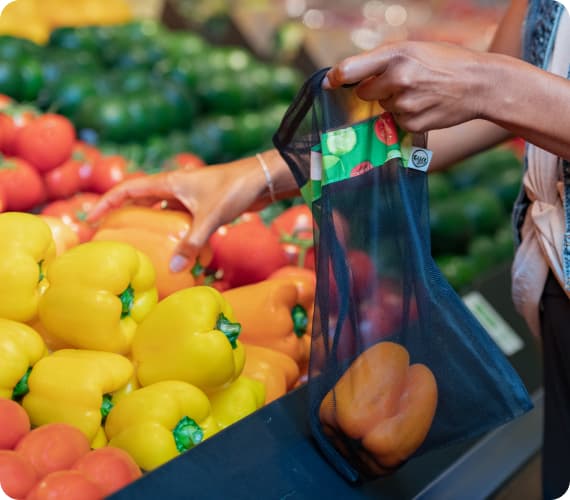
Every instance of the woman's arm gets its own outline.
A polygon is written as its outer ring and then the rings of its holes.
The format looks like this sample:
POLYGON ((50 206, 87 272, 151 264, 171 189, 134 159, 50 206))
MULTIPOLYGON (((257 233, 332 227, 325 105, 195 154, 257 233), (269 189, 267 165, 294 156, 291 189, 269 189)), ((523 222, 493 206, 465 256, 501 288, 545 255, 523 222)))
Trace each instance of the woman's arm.
MULTIPOLYGON (((497 145, 512 137, 513 133, 498 125, 484 120, 473 120, 450 128, 439 130, 434 130, 429 133, 429 140, 428 147, 434 151, 434 156, 430 168, 430 172, 446 169, 461 160, 497 145)), ((509 6, 498 26, 488 52, 499 53, 519 58, 521 53, 522 28, 527 9, 527 0, 512 0, 509 6)))

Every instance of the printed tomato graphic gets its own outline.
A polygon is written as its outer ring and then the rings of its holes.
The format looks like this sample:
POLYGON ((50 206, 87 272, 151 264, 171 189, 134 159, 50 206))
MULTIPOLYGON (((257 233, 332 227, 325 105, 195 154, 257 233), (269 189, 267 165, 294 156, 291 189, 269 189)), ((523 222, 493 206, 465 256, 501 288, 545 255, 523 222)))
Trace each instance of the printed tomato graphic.
POLYGON ((379 141, 380 141, 388 146, 390 146, 398 143, 398 136, 397 127, 392 115, 386 111, 377 119, 374 125, 375 134, 379 141))
POLYGON ((350 177, 354 177, 365 173, 373 168, 373 166, 370 161, 364 161, 357 165, 352 169, 350 173, 350 177))

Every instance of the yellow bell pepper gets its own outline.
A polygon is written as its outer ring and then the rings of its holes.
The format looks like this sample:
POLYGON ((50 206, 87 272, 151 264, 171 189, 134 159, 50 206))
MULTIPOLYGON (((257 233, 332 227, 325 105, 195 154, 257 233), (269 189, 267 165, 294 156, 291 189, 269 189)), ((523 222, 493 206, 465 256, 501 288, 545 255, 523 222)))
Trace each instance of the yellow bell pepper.
POLYGON ((0 398, 11 398, 19 401, 28 391, 28 379, 31 369, 41 358, 47 354, 47 349, 40 335, 32 328, 27 325, 6 319, 0 319, 0 398))
POLYGON ((178 291, 163 299, 139 326, 132 347, 132 356, 137 369, 137 377, 142 386, 165 380, 181 380, 196 386, 206 392, 212 392, 226 387, 241 374, 245 361, 244 348, 237 339, 240 332, 240 325, 236 323, 231 308, 218 291, 213 288, 205 286, 198 286, 178 291))
POLYGON ((55 259, 47 271, 50 285, 41 298, 39 306, 39 317, 42 325, 51 337, 75 348, 91 349, 125 354, 129 351, 137 326, 157 303, 157 293, 154 286, 155 274, 150 259, 131 246, 123 243, 99 241, 86 243, 75 247, 55 259))
POLYGON ((56 422, 62 422, 75 426, 85 434, 94 446, 105 444, 101 426, 113 405, 110 394, 127 384, 133 372, 133 365, 126 357, 113 353, 96 351, 65 349, 53 353, 37 362, 33 368, 28 379, 29 393, 23 398, 22 403, 30 418, 32 425, 36 426, 56 422))
POLYGON ((27 322, 33 319, 37 313, 39 299, 44 286, 44 269, 55 256, 55 246, 49 226, 39 217, 31 214, 14 212, 0 213, 0 317, 23 322, 27 322))
POLYGON ((265 388, 264 384, 258 381, 244 376, 241 376, 228 387, 211 395, 210 400, 212 408, 212 414, 215 420, 220 426, 223 429, 247 416, 263 406, 265 399, 265 388))
POLYGON ((207 396, 195 386, 181 381, 163 381, 137 390, 122 398, 111 411, 105 425, 105 430, 109 440, 109 446, 121 448, 129 453, 143 470, 151 470, 174 458, 181 453, 188 450, 218 432, 219 427, 211 415, 211 408, 207 396))
MULTIPOLYGON (((141 387, 136 376, 136 371, 133 366, 133 373, 132 375, 124 386, 115 391, 111 395, 113 404, 115 404, 123 398, 141 387)), ((127 355, 127 357, 132 363, 132 361, 127 355)))

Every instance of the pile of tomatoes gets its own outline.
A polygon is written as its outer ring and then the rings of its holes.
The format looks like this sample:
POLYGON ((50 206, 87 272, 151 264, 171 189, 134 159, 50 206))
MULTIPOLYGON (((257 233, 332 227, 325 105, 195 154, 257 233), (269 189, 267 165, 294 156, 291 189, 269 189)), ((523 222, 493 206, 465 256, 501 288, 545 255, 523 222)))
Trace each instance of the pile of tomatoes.
MULTIPOLYGON (((28 105, 19 105, 7 96, 0 95, 0 211, 27 211, 38 212, 61 219, 79 236, 79 242, 88 241, 94 232, 84 221, 85 216, 101 195, 122 181, 147 174, 136 165, 119 154, 106 155, 93 146, 78 140, 74 126, 66 117, 53 113, 41 113, 35 108, 28 105)), ((168 168, 177 168, 190 164, 202 164, 201 160, 193 154, 178 154, 167 164, 168 168)))

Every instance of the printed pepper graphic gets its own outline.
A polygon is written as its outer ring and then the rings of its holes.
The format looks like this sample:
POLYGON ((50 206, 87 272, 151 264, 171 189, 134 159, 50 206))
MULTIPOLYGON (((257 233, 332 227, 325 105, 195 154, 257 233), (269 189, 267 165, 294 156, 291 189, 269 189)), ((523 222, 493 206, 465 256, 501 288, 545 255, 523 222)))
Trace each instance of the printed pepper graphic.
POLYGON ((134 391, 122 398, 110 412, 105 425, 105 431, 109 439, 109 445, 120 448, 128 452, 142 469, 149 471, 174 458, 179 454, 194 447, 217 432, 219 427, 212 417, 210 403, 206 395, 195 386, 181 381, 170 380, 156 383, 134 391))
POLYGON ((57 258, 48 269, 49 287, 40 300, 39 317, 42 325, 51 337, 72 347, 122 353, 129 351, 137 326, 157 303, 157 293, 154 287, 155 273, 149 258, 129 245, 117 242, 89 242, 73 248, 57 258))
POLYGON ((143 387, 163 380, 180 380, 196 386, 207 393, 225 388, 241 374, 245 360, 244 348, 237 339, 241 329, 240 324, 235 321, 234 314, 229 304, 216 289, 205 286, 199 286, 179 291, 162 300, 138 327, 132 348, 132 358, 137 367, 137 378, 143 387))
POLYGON ((393 342, 380 342, 363 352, 350 366, 323 400, 320 407, 320 418, 324 431, 347 457, 352 457, 346 446, 347 441, 357 442, 357 455, 367 473, 374 475, 386 474, 406 461, 421 446, 429 431, 436 411, 438 395, 436 380, 430 369, 422 364, 409 364, 409 354, 405 348, 393 342))
POLYGON ((212 414, 214 419, 222 429, 229 426, 252 413, 263 406, 265 399, 265 388, 263 383, 259 381, 242 375, 229 386, 226 388, 216 392, 210 396, 210 401, 212 408, 212 414))
POLYGON ((225 291, 223 295, 234 311, 237 319, 242 326, 241 340, 250 344, 271 348, 286 354, 292 358, 301 366, 305 365, 309 355, 311 322, 310 318, 313 306, 314 291, 310 294, 301 294, 293 279, 267 279, 258 283, 225 291))
POLYGON ((180 242, 190 230, 192 223, 192 218, 188 213, 172 210, 161 210, 144 207, 137 207, 131 206, 112 211, 103 221, 93 239, 95 241, 119 241, 130 244, 145 254, 151 259, 156 271, 156 284, 159 298, 163 298, 178 290, 194 286, 205 267, 210 264, 212 257, 211 249, 206 245, 201 251, 190 271, 184 272, 170 272, 169 263, 180 242))
POLYGON ((55 257, 55 246, 49 226, 40 218, 32 214, 13 212, 0 213, 0 317, 23 322, 33 320, 37 313, 39 298, 45 286, 45 268, 55 257))
POLYGON ((10 320, 0 318, 0 398, 19 400, 28 393, 28 378, 32 368, 41 358, 47 354, 47 349, 40 335, 30 326, 10 320))
POLYGON ((106 445, 106 439, 102 425, 113 404, 110 394, 127 384, 133 372, 132 362, 119 354, 97 351, 65 349, 53 353, 37 362, 31 371, 28 380, 29 393, 21 401, 29 416, 33 426, 38 426, 50 423, 66 423, 74 426, 83 432, 90 441, 93 449, 106 445))

